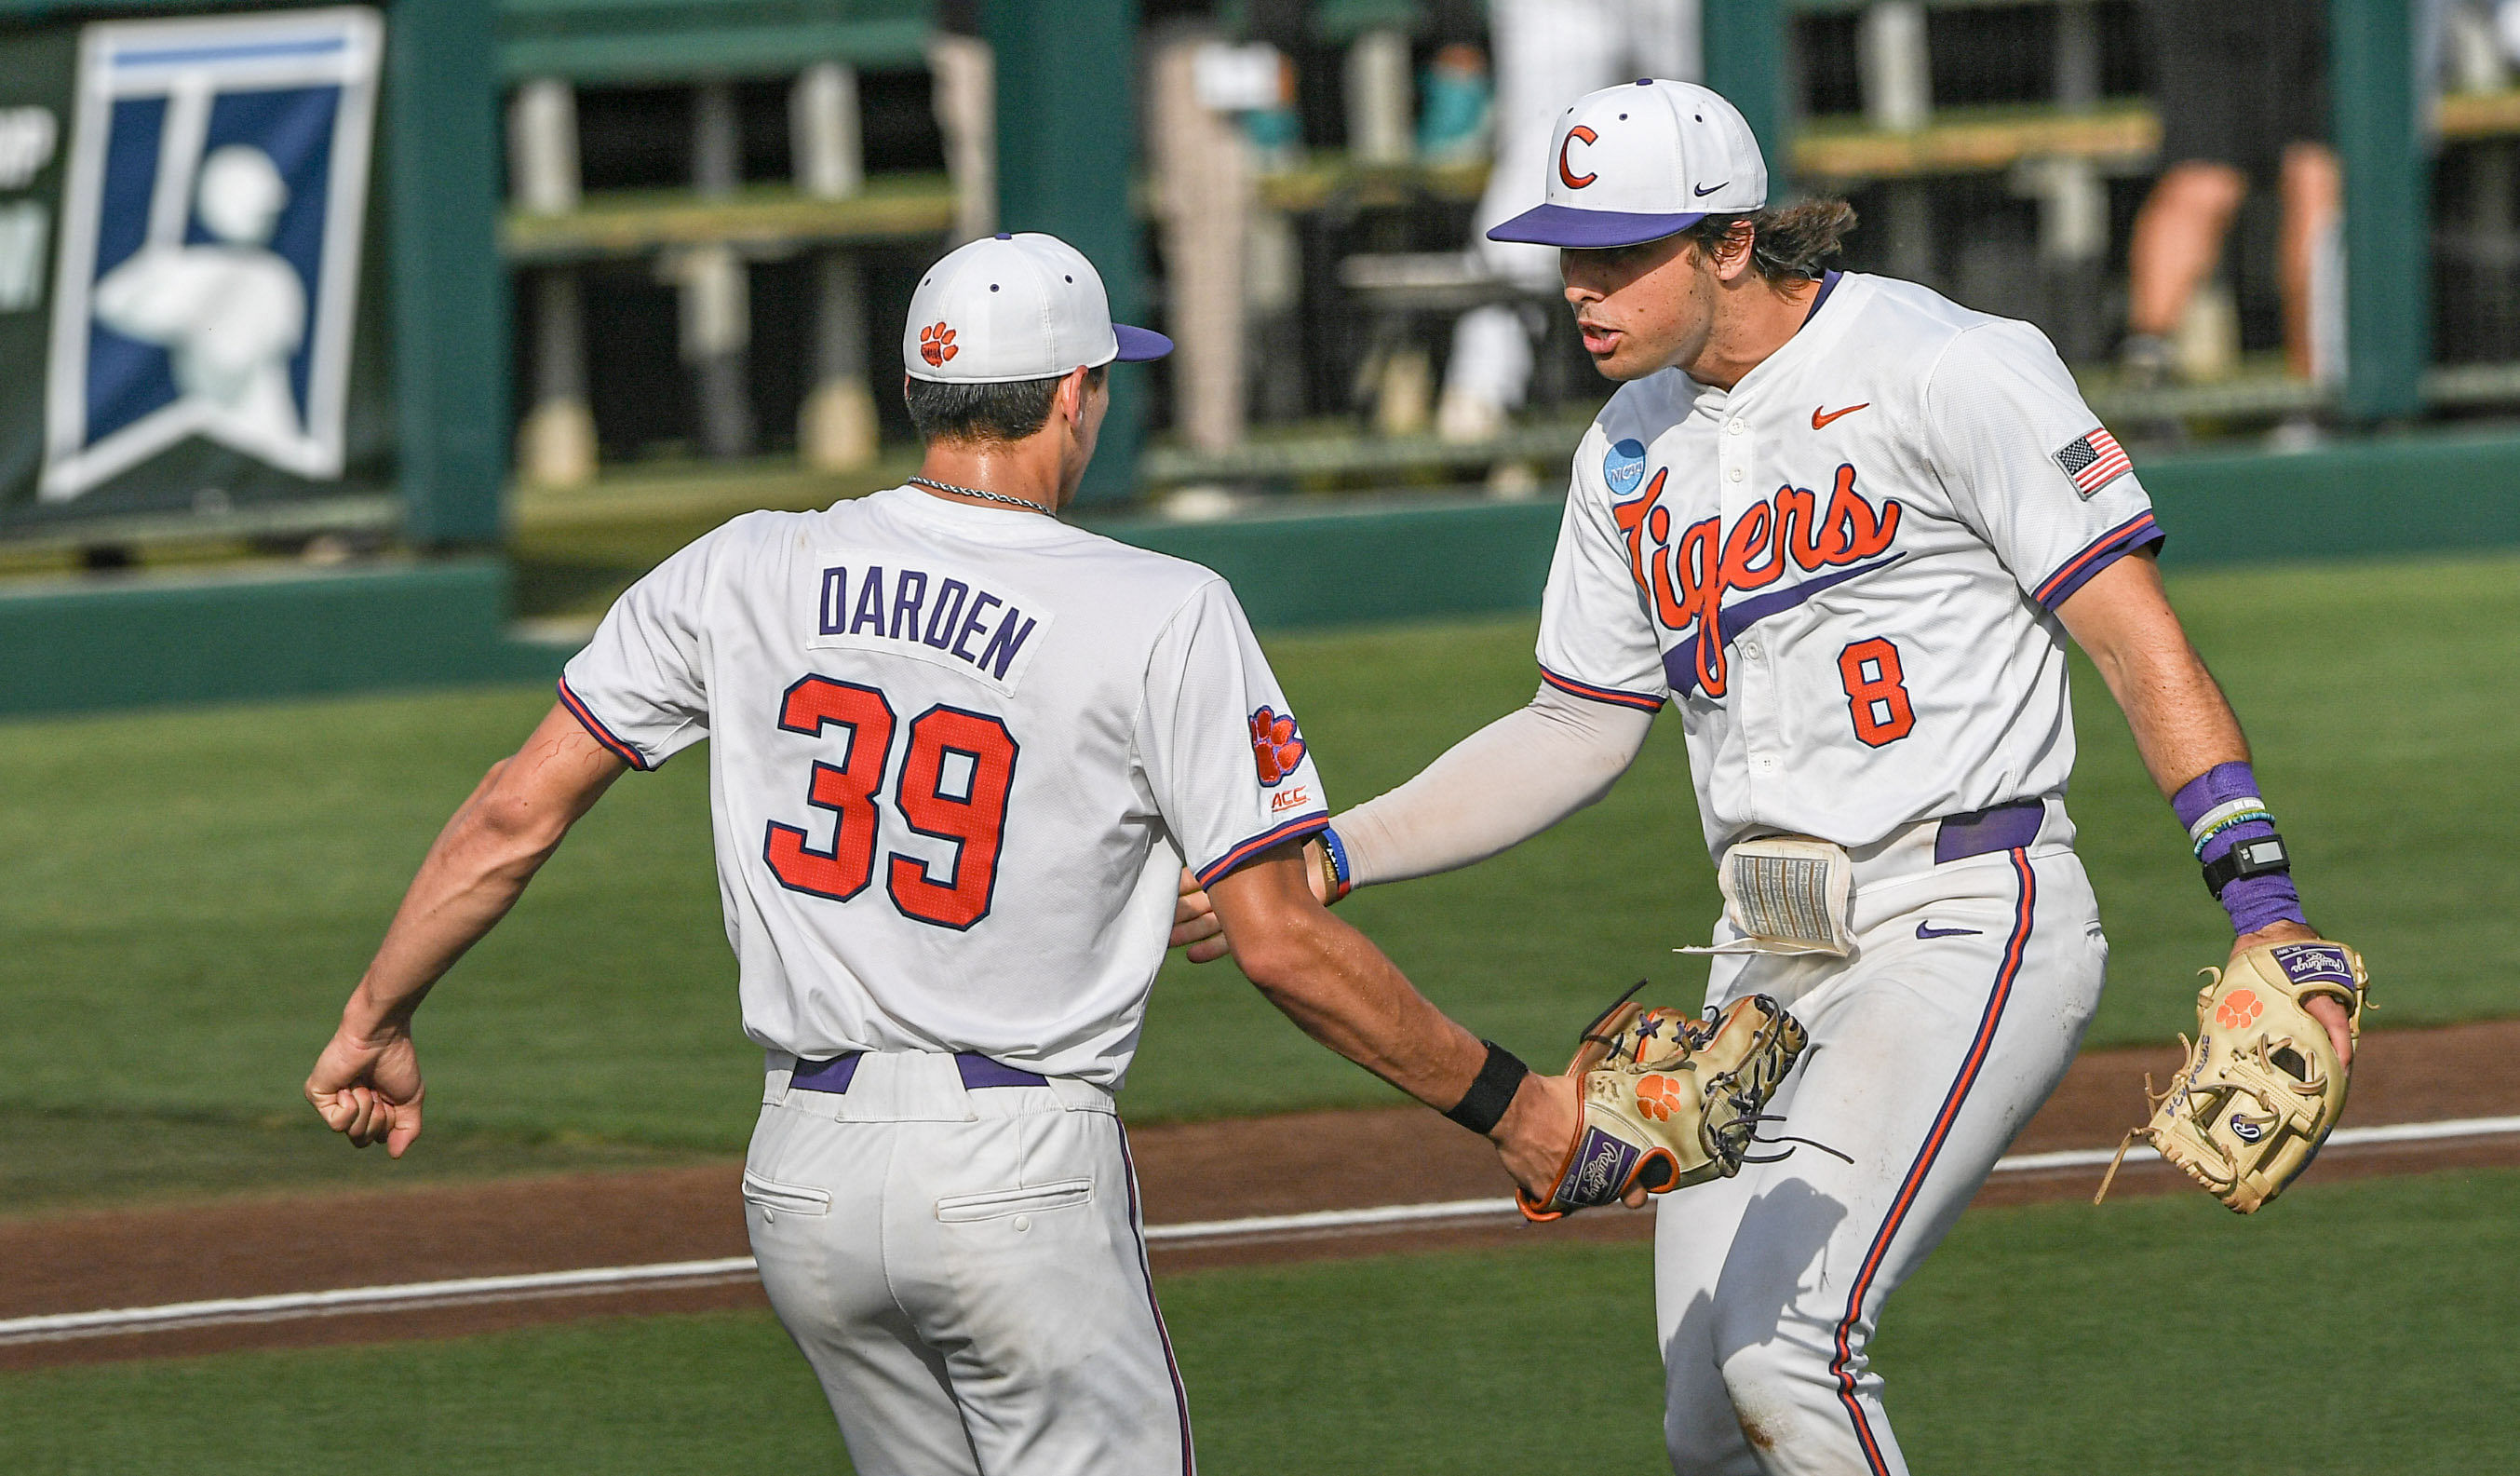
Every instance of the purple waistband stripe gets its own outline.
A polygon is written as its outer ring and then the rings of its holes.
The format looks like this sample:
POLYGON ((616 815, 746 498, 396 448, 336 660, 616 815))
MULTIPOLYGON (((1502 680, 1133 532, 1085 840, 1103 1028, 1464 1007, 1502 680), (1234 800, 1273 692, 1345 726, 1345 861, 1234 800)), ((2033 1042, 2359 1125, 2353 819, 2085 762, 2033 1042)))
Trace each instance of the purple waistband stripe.
MULTIPOLYGON (((1048 1084, 1045 1076, 1007 1065, 979 1053, 964 1052, 954 1056, 963 1085, 968 1089, 1048 1084)), ((847 1092, 864 1054, 858 1051, 824 1061, 798 1060, 789 1084, 792 1088, 840 1094, 847 1092)))
POLYGON ((1950 815, 1941 820, 1936 839, 1935 859, 1937 864, 2031 846, 2044 824, 2045 801, 2033 797, 1998 806, 1983 810, 1950 815))
POLYGON ((959 1053, 956 1059, 963 1084, 969 1089, 1010 1086, 1047 1085, 1047 1079, 1041 1075, 1010 1066, 976 1053, 959 1053))
POLYGON ((797 1061, 789 1085, 794 1088, 843 1094, 850 1084, 862 1057, 860 1053, 851 1053, 824 1061, 797 1061))

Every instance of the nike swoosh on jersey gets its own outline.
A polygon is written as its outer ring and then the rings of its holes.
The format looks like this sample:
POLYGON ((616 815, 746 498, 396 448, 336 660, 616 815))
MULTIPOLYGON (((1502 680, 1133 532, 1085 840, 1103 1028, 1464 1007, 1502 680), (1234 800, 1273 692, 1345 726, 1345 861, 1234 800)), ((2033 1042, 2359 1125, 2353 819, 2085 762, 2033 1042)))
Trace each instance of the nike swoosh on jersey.
MULTIPOLYGON (((1715 622, 1722 644, 1729 647, 1749 625, 1812 599, 1824 590, 1906 558, 1906 550, 1867 563, 1745 599, 1724 608, 1715 622)), ((1675 697, 1686 696, 1698 688, 1696 642, 1703 639, 1707 622, 1702 616, 1695 629, 1663 655, 1667 680, 1675 697)))
POLYGON ((1934 928, 1928 920, 1919 922, 1914 934, 1918 940, 1927 940, 1958 936, 1981 936, 1981 930, 1961 928, 1934 928))
POLYGON ((1868 407, 1868 402, 1864 402, 1835 411, 1823 413, 1822 407, 1816 407, 1812 417, 1812 428, 1816 431, 1823 429, 1835 420, 1868 407))

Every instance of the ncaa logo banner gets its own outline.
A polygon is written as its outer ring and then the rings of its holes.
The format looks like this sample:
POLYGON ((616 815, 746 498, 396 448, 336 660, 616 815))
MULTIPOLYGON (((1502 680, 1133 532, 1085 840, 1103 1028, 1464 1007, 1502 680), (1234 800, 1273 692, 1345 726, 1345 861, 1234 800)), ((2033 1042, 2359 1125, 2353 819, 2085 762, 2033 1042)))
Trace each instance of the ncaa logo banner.
MULTIPOLYGON (((0 30, 0 70, 21 87, 50 71, 62 84, 51 175, 58 215, 30 231, 26 220, 49 212, 41 193, 16 207, 0 192, 0 291, 1 352, 34 346, 24 317, 40 318, 40 346, 41 383, 0 385, 0 522, 138 511, 222 511, 241 502, 335 491, 360 453, 350 442, 352 380, 383 21, 375 10, 349 7, 102 23, 18 37, 0 30)), ((47 131, 23 120, 57 114, 0 94, 0 144, 47 131)))

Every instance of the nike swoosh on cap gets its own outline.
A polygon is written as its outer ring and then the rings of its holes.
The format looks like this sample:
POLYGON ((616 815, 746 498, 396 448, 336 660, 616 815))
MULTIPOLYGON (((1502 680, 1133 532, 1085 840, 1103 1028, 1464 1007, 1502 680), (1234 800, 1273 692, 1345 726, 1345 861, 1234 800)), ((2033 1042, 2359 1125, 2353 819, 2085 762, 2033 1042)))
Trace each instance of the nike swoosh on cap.
POLYGON ((1823 413, 1823 407, 1816 407, 1812 417, 1812 428, 1816 431, 1823 429, 1837 419, 1868 407, 1869 402, 1864 402, 1832 412, 1823 413))
POLYGON ((1927 919, 1919 923, 1914 933, 1915 939, 1926 940, 1957 936, 1981 936, 1981 930, 1958 928, 1934 928, 1927 919))
POLYGON ((1692 192, 1695 197, 1702 198, 1730 184, 1729 179, 1710 186, 1692 187, 1692 192))

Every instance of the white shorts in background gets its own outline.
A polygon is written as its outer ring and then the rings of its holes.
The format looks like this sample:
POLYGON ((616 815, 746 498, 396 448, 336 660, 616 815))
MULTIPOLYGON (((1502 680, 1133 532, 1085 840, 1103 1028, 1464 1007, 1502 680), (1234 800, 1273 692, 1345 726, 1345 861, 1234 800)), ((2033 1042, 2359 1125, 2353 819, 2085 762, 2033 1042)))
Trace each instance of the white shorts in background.
POLYGON ((785 1061, 773 1070, 746 1164, 743 1188, 750 1238, 773 1308, 819 1376, 860 1476, 1188 1476, 1194 1470, 1186 1400, 1148 1273, 1136 1186, 1122 1128, 1106 1091, 1079 1082, 968 1088, 952 1054, 865 1054, 843 1093, 791 1088, 785 1061))
POLYGON ((2106 953, 2095 902, 2060 807, 2052 801, 2038 844, 1932 865, 1929 825, 1905 842, 1912 867, 1858 853, 1852 958, 1718 957, 1709 1002, 1764 992, 1780 999, 1810 1031, 1810 1047, 1768 1107, 1783 1119, 1765 1128, 1828 1144, 1854 1162, 1797 1146, 1787 1158, 1657 1200, 1656 1295, 1667 1380, 1666 1434, 1674 1470, 1684 1476, 1895 1476, 1906 1471, 1866 1353, 1884 1300, 1946 1234, 2021 1127, 2062 1079, 2099 998, 2106 953))

